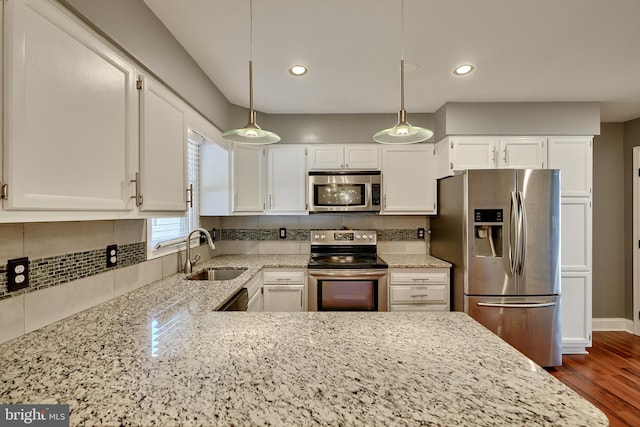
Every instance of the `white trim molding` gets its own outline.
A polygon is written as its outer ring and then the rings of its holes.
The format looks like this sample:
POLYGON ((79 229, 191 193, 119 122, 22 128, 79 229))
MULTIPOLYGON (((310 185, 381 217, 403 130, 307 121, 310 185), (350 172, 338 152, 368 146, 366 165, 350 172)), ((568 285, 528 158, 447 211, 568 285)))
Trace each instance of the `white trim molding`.
POLYGON ((624 318, 592 318, 592 331, 624 331, 633 334, 634 324, 632 320, 624 318))

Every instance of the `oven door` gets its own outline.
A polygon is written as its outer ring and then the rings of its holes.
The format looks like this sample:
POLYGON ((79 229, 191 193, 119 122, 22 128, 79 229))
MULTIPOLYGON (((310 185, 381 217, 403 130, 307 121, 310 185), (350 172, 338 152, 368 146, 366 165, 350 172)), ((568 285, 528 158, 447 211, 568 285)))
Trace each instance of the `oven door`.
POLYGON ((388 311, 387 294, 387 269, 379 270, 372 269, 360 270, 335 269, 333 270, 309 270, 309 296, 308 305, 309 311, 388 311))

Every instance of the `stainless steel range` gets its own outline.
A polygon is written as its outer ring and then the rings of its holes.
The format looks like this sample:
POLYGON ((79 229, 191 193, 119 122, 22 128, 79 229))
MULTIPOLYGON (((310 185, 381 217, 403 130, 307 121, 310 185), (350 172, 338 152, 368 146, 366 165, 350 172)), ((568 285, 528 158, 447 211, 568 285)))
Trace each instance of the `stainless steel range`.
POLYGON ((316 230, 311 233, 311 256, 308 266, 309 275, 308 304, 309 311, 387 311, 387 264, 377 256, 377 235, 375 231, 367 230, 316 230))

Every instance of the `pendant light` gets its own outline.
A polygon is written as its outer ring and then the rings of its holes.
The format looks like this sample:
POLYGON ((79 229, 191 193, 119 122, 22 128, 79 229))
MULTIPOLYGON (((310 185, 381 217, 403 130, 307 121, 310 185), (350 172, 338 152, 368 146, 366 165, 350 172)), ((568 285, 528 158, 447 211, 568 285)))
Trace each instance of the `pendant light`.
POLYGON ((385 129, 378 132, 373 136, 375 142, 386 144, 409 144, 421 142, 426 140, 433 136, 433 132, 430 129, 414 126, 407 122, 407 114, 404 108, 404 0, 401 0, 401 59, 400 63, 401 83, 401 108, 398 114, 398 121, 396 125, 391 128, 385 129))
POLYGON ((270 131, 261 129, 256 122, 256 113, 253 108, 253 65, 252 61, 253 57, 253 0, 250 0, 250 49, 249 72, 249 105, 248 122, 243 128, 230 130, 223 133, 222 137, 230 141, 245 144, 262 145, 276 143, 281 139, 278 135, 270 131))

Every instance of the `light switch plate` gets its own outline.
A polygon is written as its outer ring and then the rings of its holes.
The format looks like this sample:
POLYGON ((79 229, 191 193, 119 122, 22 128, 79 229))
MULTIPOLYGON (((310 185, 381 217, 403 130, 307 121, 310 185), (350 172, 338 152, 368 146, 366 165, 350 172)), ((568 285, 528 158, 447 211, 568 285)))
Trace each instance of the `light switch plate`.
POLYGON ((10 260, 7 263, 7 290, 10 292, 25 288, 29 286, 29 264, 28 257, 23 257, 10 260))
POLYGON ((282 239, 286 239, 286 235, 287 233, 286 228, 280 228, 279 231, 279 238, 282 239))

